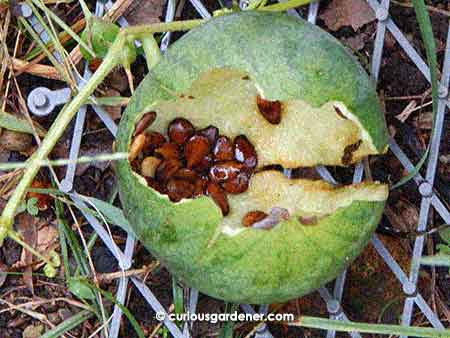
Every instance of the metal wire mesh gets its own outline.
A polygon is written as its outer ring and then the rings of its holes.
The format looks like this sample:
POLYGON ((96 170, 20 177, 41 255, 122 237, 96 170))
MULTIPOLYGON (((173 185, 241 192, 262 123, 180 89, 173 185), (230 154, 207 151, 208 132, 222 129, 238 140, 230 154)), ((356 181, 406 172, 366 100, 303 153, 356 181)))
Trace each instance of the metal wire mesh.
MULTIPOLYGON (((446 44, 444 65, 441 74, 438 109, 435 123, 436 127, 432 135, 425 177, 419 174, 414 177, 421 198, 420 213, 416 230, 421 231, 426 229, 429 212, 433 207, 446 223, 450 223, 450 213, 433 189, 445 112, 450 103, 447 98, 450 72, 450 27, 449 27, 446 44)), ((435 328, 443 328, 442 323, 417 290, 417 284, 424 242, 424 235, 415 238, 409 274, 405 273, 378 237, 374 235, 370 242, 402 285, 402 290, 406 297, 401 320, 402 325, 409 327, 415 304, 435 328)), ((430 81, 430 73, 427 65, 389 15, 390 0, 367 0, 377 19, 377 28, 372 56, 371 73, 373 80, 377 82, 381 64, 386 31, 390 32, 400 46, 428 81, 430 81)), ((135 239, 128 234, 124 252, 115 244, 110 234, 95 217, 86 211, 87 205, 81 196, 72 190, 70 197, 83 213, 89 223, 117 260, 120 268, 124 271, 130 268, 134 251, 135 239)), ((330 292, 325 286, 317 290, 324 301, 331 319, 347 321, 348 319, 341 305, 346 276, 345 270, 335 281, 333 290, 330 292)), ((130 280, 155 312, 167 312, 145 283, 137 278, 123 276, 118 282, 116 297, 118 303, 124 304, 127 290, 130 280)), ((395 141, 390 139, 390 149, 409 173, 415 168, 413 164, 395 141)), ((185 323, 183 331, 166 317, 164 324, 174 338, 190 337, 191 323, 185 323)), ((116 304, 110 326, 110 338, 116 338, 119 334, 122 312, 116 304)), ((210 19, 211 15, 200 0, 189 0, 201 17, 210 19)), ((190 289, 187 310, 191 313, 195 312, 198 298, 198 291, 190 289)), ((315 24, 320 2, 312 2, 309 6, 307 20, 315 24)), ((319 166, 316 170, 323 178, 333 184, 338 183, 325 167, 319 166)), ((173 21, 175 12, 175 0, 169 0, 165 17, 165 21, 173 21)), ((114 136, 117 129, 113 121, 109 120, 100 111, 94 109, 114 136)), ((363 166, 360 162, 355 167, 353 179, 354 184, 363 179, 363 166)), ((265 324, 254 335, 259 338, 268 338, 273 337, 265 324)), ((170 43, 171 34, 166 32, 161 43, 161 50, 164 51, 170 43)), ((244 303, 241 307, 246 313, 254 313, 256 309, 244 303)), ((335 331, 327 331, 326 338, 335 338, 335 331)), ((261 306, 257 312, 267 313, 268 306, 261 306)), ((297 10, 289 10, 288 14, 299 17, 297 10)), ((358 332, 351 332, 350 337, 362 337, 358 332)), ((127 25, 123 18, 118 21, 122 25, 127 25)), ((75 148, 79 140, 74 140, 75 148)))

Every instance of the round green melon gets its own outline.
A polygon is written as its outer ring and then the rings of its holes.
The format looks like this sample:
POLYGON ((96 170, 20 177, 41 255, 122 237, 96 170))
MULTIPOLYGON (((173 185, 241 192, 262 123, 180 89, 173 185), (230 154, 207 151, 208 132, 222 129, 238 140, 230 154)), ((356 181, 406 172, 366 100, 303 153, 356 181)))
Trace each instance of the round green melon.
MULTIPOLYGON (((349 156, 351 164, 366 156, 385 152, 387 148, 387 130, 374 87, 364 70, 338 41, 314 25, 282 14, 249 11, 218 17, 187 33, 170 48, 138 88, 124 113, 118 132, 117 152, 128 151, 135 125, 145 112, 156 111, 157 117, 149 129, 165 133, 170 122, 176 117, 186 117, 199 129, 212 125, 231 138, 244 133, 255 147, 258 155, 258 168, 276 163, 286 168, 349 164, 349 157, 344 161, 346 149, 357 142, 360 146, 349 156), (256 95, 282 102, 282 117, 279 125, 269 124, 257 110, 256 95)), ((364 248, 381 217, 388 192, 387 186, 377 182, 335 187, 321 180, 291 179, 276 171, 258 171, 252 176, 249 189, 240 195, 229 195, 230 213, 225 217, 210 197, 204 196, 175 203, 146 185, 144 178, 133 172, 128 161, 120 161, 116 167, 123 209, 138 238, 173 274, 187 285, 213 297, 239 303, 266 304, 285 301, 308 293, 336 277, 364 248), (274 207, 287 208, 291 217, 269 230, 242 227, 241 219, 249 210, 267 211, 274 207), (314 225, 303 224, 302 220, 312 217, 318 220, 314 225)))

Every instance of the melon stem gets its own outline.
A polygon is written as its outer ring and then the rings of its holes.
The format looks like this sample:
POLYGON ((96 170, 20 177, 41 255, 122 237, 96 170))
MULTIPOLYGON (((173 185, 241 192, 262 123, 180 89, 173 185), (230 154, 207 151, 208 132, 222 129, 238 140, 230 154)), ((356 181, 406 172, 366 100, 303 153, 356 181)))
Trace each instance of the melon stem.
POLYGON ((294 8, 311 3, 313 1, 311 0, 289 0, 285 2, 280 2, 272 5, 260 7, 259 6, 258 10, 265 11, 283 11, 294 8))

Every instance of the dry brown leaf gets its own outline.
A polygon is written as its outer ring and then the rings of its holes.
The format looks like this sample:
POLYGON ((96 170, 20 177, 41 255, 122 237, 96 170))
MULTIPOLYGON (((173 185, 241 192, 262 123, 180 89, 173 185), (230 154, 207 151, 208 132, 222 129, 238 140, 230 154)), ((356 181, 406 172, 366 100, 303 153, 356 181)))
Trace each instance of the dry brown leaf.
MULTIPOLYGON (((37 200, 37 205, 38 209, 42 211, 47 210, 53 198, 49 194, 45 194, 34 192, 29 192, 27 195, 28 198, 36 198, 37 200)), ((40 181, 39 179, 35 179, 32 183, 30 187, 36 189, 44 189, 51 188, 51 186, 48 182, 40 181)))
POLYGON ((40 77, 55 80, 61 80, 61 76, 54 67, 46 65, 40 64, 36 64, 26 61, 15 58, 12 58, 13 69, 19 73, 23 73, 23 72, 40 77))
MULTIPOLYGON (((19 227, 22 235, 29 245, 31 245, 40 253, 47 256, 49 252, 57 247, 59 239, 57 229, 52 225, 45 225, 41 227, 37 230, 34 221, 33 223, 34 218, 30 215, 26 213, 21 213, 22 217, 26 217, 19 227), (31 233, 32 230, 35 233, 31 233), (33 236, 34 238, 30 237, 33 236)), ((31 263, 27 263, 28 256, 28 251, 24 250, 23 249, 20 261, 16 263, 13 267, 22 267, 31 263)))
POLYGON ((8 269, 7 265, 0 261, 0 287, 2 287, 2 286, 6 280, 7 276, 8 269))
POLYGON ((321 13, 320 18, 323 19, 327 27, 332 30, 336 31, 345 26, 351 26, 355 31, 364 25, 376 19, 373 11, 365 0, 333 0, 325 10, 321 13))
MULTIPOLYGON (((110 153, 112 150, 111 144, 108 144, 104 142, 100 142, 97 144, 89 144, 81 148, 80 152, 80 156, 95 156, 104 153, 110 153)), ((97 168, 103 172, 111 163, 107 161, 97 162, 98 161, 90 163, 81 163, 77 165, 76 172, 76 176, 80 176, 84 174, 87 169, 92 166, 97 168)))
POLYGON ((11 151, 24 152, 29 151, 32 147, 32 136, 29 134, 17 132, 9 130, 3 130, 0 136, 0 143, 4 149, 11 151))
POLYGON ((59 240, 58 233, 58 231, 54 226, 50 225, 46 225, 38 230, 37 237, 37 245, 36 247, 37 251, 43 254, 46 254, 50 251, 54 249, 57 244, 59 240))
MULTIPOLYGON (((33 248, 35 249, 37 241, 37 235, 35 219, 29 214, 24 212, 19 215, 18 220, 17 228, 23 238, 23 241, 33 248)), ((32 277, 32 269, 33 257, 32 253, 23 248, 21 258, 19 262, 20 266, 25 266, 25 270, 22 278, 25 284, 33 295, 34 293, 34 289, 32 277)))
POLYGON ((359 34, 355 36, 354 36, 344 39, 345 44, 355 51, 359 51, 363 49, 365 44, 365 35, 363 34, 359 34))
POLYGON ((130 25, 134 25, 154 23, 160 22, 159 17, 162 15, 165 2, 164 0, 138 0, 133 2, 127 10, 125 16, 128 21, 130 25))

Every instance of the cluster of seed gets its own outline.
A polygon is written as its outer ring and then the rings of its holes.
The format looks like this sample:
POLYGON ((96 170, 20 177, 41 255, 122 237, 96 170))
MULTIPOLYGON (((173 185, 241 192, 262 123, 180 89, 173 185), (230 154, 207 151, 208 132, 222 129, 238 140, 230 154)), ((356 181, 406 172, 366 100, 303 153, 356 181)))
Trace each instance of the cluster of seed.
MULTIPOLYGON (((166 137, 160 133, 146 130, 156 119, 156 112, 149 112, 143 116, 136 126, 132 143, 130 149, 129 159, 134 170, 144 176, 149 186, 163 194, 167 194, 171 201, 177 202, 185 198, 194 198, 206 194, 212 198, 222 211, 223 215, 227 215, 230 211, 227 194, 237 194, 245 192, 248 188, 250 179, 257 165, 257 155, 253 146, 244 135, 237 136, 233 141, 226 136, 220 135, 217 127, 211 126, 197 131, 191 122, 183 118, 176 118, 169 124, 166 137)), ((249 211, 242 219, 242 226, 264 229, 270 229, 280 221, 288 219, 290 215, 286 209, 274 207, 268 213, 258 210, 249 211)), ((271 124, 277 124, 281 123, 282 108, 281 101, 268 101, 257 95, 256 102, 259 112, 271 124)))
POLYGON ((166 137, 160 133, 146 130, 157 116, 153 111, 144 115, 136 127, 133 140, 130 149, 130 161, 134 170, 146 178, 148 185, 163 194, 167 194, 171 201, 177 202, 185 198, 194 198, 205 194, 211 196, 226 216, 229 212, 227 194, 237 194, 245 192, 248 188, 251 176, 257 165, 257 156, 254 147, 244 135, 237 136, 233 141, 226 136, 219 134, 218 128, 211 126, 197 131, 191 122, 183 118, 176 118, 169 124, 166 137))

